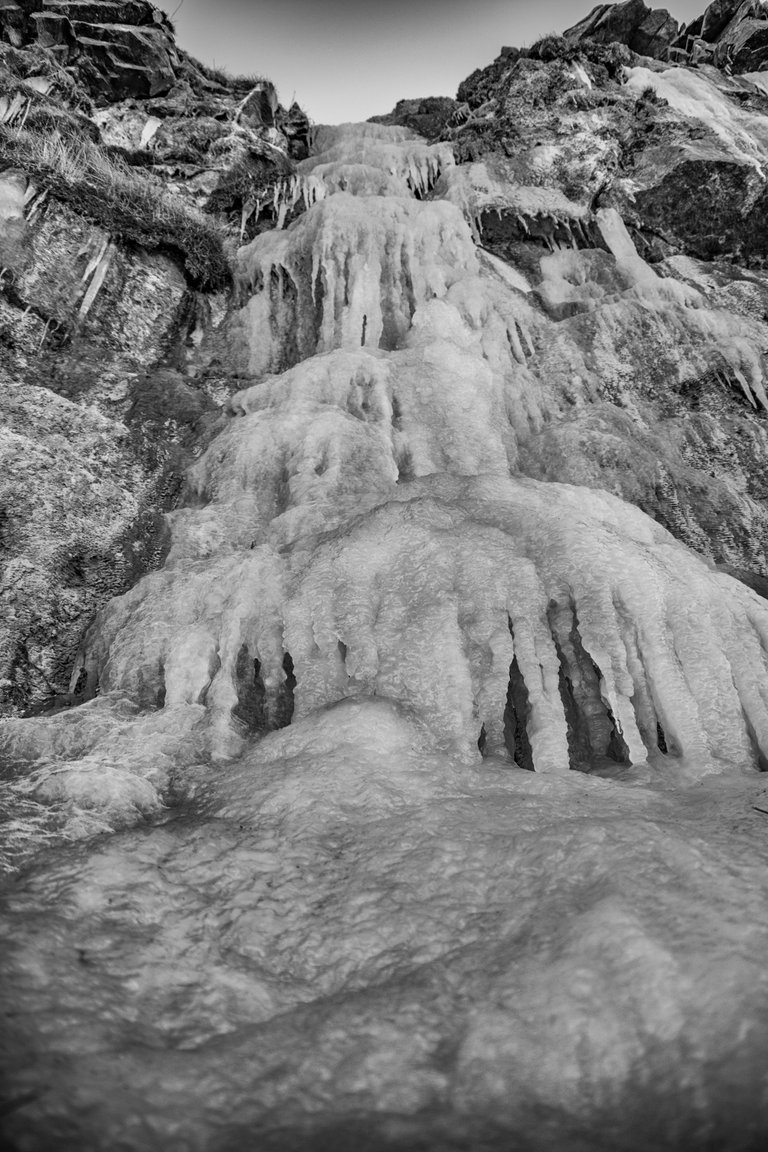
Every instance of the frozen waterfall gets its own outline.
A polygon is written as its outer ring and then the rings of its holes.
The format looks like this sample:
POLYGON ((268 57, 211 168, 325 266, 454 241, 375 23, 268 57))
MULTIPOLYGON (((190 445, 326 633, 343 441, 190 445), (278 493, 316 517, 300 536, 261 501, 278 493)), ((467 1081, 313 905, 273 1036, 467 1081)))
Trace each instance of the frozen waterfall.
MULTIPOLYGON (((250 384, 229 401, 229 422, 189 473, 187 506, 172 515, 173 544, 167 565, 103 610, 87 635, 72 684, 88 682, 87 715, 105 715, 121 700, 167 714, 168 741, 184 750, 189 734, 216 759, 231 759, 267 730, 311 718, 344 699, 393 701, 432 734, 435 748, 469 761, 491 756, 545 774, 651 762, 698 773, 737 764, 763 766, 768 755, 768 612, 756 594, 710 568, 639 511, 600 491, 532 480, 519 475, 519 450, 556 415, 558 399, 529 366, 547 334, 524 277, 476 249, 471 230, 495 192, 476 165, 462 184, 447 147, 430 148, 403 129, 353 125, 321 130, 294 188, 293 208, 305 188, 305 208, 290 226, 259 235, 237 256, 240 303, 228 329, 232 355, 250 384)), ((694 289, 660 278, 640 259, 619 217, 606 211, 587 222, 583 211, 571 215, 583 238, 600 234, 616 300, 711 334, 746 371, 764 403, 758 365, 739 353, 746 337, 704 306, 694 289)), ((57 795, 82 788, 83 760, 98 754, 99 724, 74 757, 66 734, 84 726, 74 717, 8 724, 3 740, 17 754, 47 757, 55 747, 57 795)), ((538 298, 584 283, 591 253, 549 243, 538 298)), ((528 188, 506 193, 510 212, 553 220, 553 192, 528 188)), ((127 759, 127 776, 144 776, 142 756, 127 759)))
POLYGON ((243 387, 229 395, 217 433, 190 469, 166 564, 104 607, 85 636, 71 683, 84 702, 60 714, 5 722, 0 748, 15 769, 4 796, 18 808, 11 849, 82 840, 40 855, 9 889, 0 924, 8 1033, 9 1132, 26 1152, 76 1146, 91 1152, 330 1149, 573 1152, 577 1148, 754 1150, 765 1127, 766 945, 766 826, 746 826, 768 756, 768 607, 759 596, 685 547, 635 506, 593 485, 574 419, 604 382, 622 381, 621 345, 636 339, 669 347, 693 370, 714 363, 754 406, 767 403, 749 318, 712 310, 694 285, 659 275, 642 261, 617 213, 576 208, 547 189, 500 187, 480 165, 457 169, 447 147, 431 148, 406 130, 366 125, 317 130, 314 155, 275 194, 278 226, 239 250, 236 298, 218 349, 243 387), (493 219, 537 246, 519 268, 481 247, 493 219), (551 480, 570 435, 580 450, 562 455, 576 483, 551 480), (729 1143, 735 1112, 744 1124, 745 1143, 729 1143))

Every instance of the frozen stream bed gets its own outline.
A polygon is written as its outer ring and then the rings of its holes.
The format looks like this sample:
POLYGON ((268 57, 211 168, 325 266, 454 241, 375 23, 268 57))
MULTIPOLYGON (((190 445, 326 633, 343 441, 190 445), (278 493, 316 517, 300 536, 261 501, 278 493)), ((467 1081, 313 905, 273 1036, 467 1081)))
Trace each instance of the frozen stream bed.
POLYGON ((754 1149, 768 1126, 765 1072, 768 1053, 768 814, 768 784, 752 771, 671 786, 650 767, 614 768, 621 780, 575 773, 554 780, 488 758, 474 767, 430 753, 426 732, 385 701, 346 702, 269 737, 223 773, 200 769, 186 802, 150 823, 84 844, 47 850, 30 869, 5 885, 2 901, 3 1069, 6 1135, 22 1152, 55 1149, 125 1150, 356 1149, 754 1149))

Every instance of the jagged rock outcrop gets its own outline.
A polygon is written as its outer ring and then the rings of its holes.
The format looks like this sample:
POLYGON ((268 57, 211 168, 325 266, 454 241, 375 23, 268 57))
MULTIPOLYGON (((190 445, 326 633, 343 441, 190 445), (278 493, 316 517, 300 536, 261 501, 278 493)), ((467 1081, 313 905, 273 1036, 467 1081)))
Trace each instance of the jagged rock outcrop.
POLYGON ((110 0, 13 0, 7 0, 0 12, 5 40, 18 49, 35 44, 50 51, 62 67, 71 66, 96 100, 102 103, 132 97, 146 98, 168 92, 174 85, 179 61, 171 24, 164 12, 145 0, 118 2, 110 0))
POLYGON ((730 73, 741 74, 762 71, 768 59, 768 16, 761 0, 714 0, 700 17, 681 29, 679 35, 670 46, 668 58, 676 62, 688 60, 694 63, 710 63, 730 73))
POLYGON ((731 74, 742 74, 763 71, 768 57, 768 16, 762 0, 714 0, 698 18, 680 27, 665 9, 649 9, 642 0, 624 0, 624 2, 597 5, 588 16, 563 33, 564 40, 574 44, 619 42, 640 55, 680 64, 711 64, 731 74))
POLYGON ((639 54, 661 58, 669 46, 677 37, 679 30, 678 22, 664 9, 649 9, 642 0, 624 0, 624 3, 612 3, 597 5, 588 16, 572 27, 563 32, 564 38, 577 42, 587 39, 600 43, 621 42, 639 54))
POLYGON ((370 118, 371 122, 406 126, 427 139, 436 139, 454 120, 460 106, 457 101, 446 97, 429 97, 420 99, 408 99, 399 101, 391 113, 370 118))

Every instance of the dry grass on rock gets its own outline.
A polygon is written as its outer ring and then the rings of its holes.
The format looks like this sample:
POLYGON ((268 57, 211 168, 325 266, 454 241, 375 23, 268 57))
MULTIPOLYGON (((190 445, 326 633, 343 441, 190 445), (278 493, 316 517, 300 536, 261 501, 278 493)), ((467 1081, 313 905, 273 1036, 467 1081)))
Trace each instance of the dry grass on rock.
POLYGON ((222 230, 213 220, 177 199, 143 171, 136 171, 85 138, 70 138, 57 131, 37 132, 0 125, 0 166, 18 168, 39 185, 114 235, 148 249, 170 250, 181 256, 190 278, 201 288, 213 290, 225 287, 230 277, 222 230))

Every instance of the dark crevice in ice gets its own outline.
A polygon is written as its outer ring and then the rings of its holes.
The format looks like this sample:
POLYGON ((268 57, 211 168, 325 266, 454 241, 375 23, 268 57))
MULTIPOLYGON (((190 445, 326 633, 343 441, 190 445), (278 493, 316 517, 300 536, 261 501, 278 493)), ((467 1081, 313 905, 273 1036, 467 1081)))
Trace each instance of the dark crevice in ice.
POLYGON ((548 608, 549 624, 559 661, 559 691, 566 721, 569 761, 572 769, 586 771, 598 760, 606 758, 621 764, 630 764, 629 752, 611 709, 601 692, 602 672, 585 648, 580 634, 575 606, 572 601, 567 605, 559 605, 553 601, 548 608))
POLYGON ((294 666, 290 653, 285 653, 283 660, 283 669, 286 679, 278 686, 269 710, 269 729, 278 729, 288 726, 291 722, 294 710, 294 695, 297 682, 294 672, 294 666))
MULTIPOLYGON (((530 696, 516 657, 514 655, 509 670, 509 680, 504 718, 504 742, 511 759, 520 767, 529 771, 534 771, 534 761, 527 726, 531 711, 530 696)), ((511 619, 507 624, 514 643, 514 633, 511 619)))
POLYGON ((261 662, 257 659, 252 659, 246 644, 240 648, 235 666, 235 684, 238 700, 232 711, 232 716, 243 725, 247 732, 263 732, 267 726, 266 701, 266 691, 261 674, 261 662))
POLYGON ((235 666, 235 684, 238 700, 232 711, 232 716, 247 733, 262 733, 282 728, 290 724, 294 709, 294 692, 296 685, 293 663, 289 654, 285 655, 283 661, 284 680, 271 690, 265 685, 260 659, 252 659, 247 645, 243 645, 239 651, 235 666))

